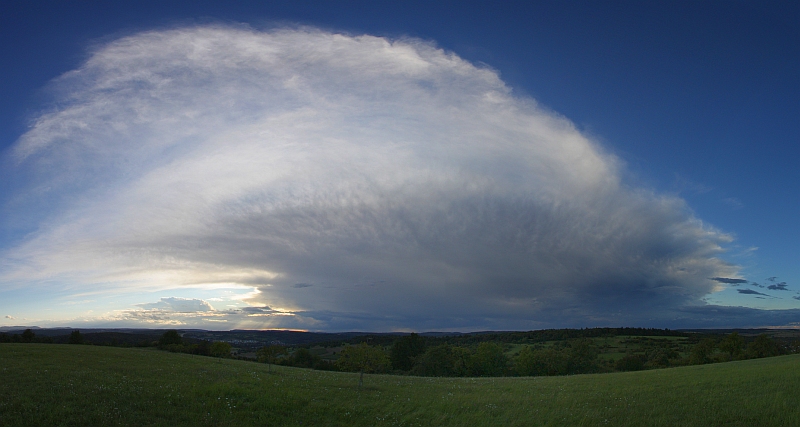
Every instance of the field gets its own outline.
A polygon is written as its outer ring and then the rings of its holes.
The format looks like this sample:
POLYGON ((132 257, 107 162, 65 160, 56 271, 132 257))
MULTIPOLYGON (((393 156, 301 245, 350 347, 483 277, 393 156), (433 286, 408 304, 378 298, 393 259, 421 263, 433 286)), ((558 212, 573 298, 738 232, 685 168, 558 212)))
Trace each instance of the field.
POLYGON ((795 390, 800 389, 800 355, 627 373, 526 378, 426 378, 368 374, 360 391, 357 386, 357 374, 318 371, 273 366, 271 372, 263 364, 141 349, 74 345, 0 344, 0 426, 54 425, 187 425, 242 426, 252 425, 323 426, 329 425, 400 426, 454 425, 458 426, 599 425, 628 426, 800 426, 800 410, 795 390))

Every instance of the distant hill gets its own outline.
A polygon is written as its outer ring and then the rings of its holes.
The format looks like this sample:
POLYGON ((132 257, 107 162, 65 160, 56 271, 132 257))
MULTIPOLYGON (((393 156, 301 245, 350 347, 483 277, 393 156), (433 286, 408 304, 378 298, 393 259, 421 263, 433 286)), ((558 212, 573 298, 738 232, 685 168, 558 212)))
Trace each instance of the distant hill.
MULTIPOLYGON (((673 336, 686 337, 727 334, 735 331, 746 338, 765 333, 786 344, 795 340, 800 340, 800 329, 705 329, 677 330, 646 328, 585 328, 583 329, 553 329, 529 331, 484 331, 464 333, 458 332, 423 332, 418 334, 436 342, 464 345, 473 345, 485 341, 526 344, 586 337, 591 338, 607 336, 673 336)), ((367 332, 311 332, 284 330, 247 330, 213 331, 197 329, 177 329, 182 337, 190 341, 222 341, 230 343, 235 347, 246 350, 259 348, 266 345, 275 344, 290 346, 308 346, 312 345, 337 346, 343 343, 354 343, 365 342, 375 345, 389 345, 399 337, 409 334, 398 332, 383 333, 367 332)), ((47 328, 15 326, 0 328, 0 334, 20 334, 26 329, 30 329, 39 337, 51 337, 54 343, 66 343, 70 334, 76 330, 80 331, 85 343, 100 345, 136 346, 146 342, 156 341, 169 328, 157 329, 125 328, 47 328)))

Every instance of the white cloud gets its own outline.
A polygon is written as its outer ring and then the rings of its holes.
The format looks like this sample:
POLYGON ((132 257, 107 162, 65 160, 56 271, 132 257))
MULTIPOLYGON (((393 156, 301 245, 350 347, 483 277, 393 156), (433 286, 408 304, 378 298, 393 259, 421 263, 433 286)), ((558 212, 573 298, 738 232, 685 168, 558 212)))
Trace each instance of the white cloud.
MULTIPOLYGON (((40 116, 13 149, 16 172, 20 177, 20 214, 38 222, 39 230, 0 258, 3 287, 22 282, 37 286, 154 288, 222 283, 258 288, 246 301, 268 306, 316 328, 434 328, 529 327, 558 324, 594 326, 669 320, 673 309, 700 304, 701 298, 716 289, 709 277, 736 277, 737 269, 717 258, 731 237, 695 219, 683 200, 621 182, 621 162, 574 128, 570 121, 513 94, 492 69, 475 66, 426 42, 334 34, 313 29, 261 31, 213 26, 140 33, 98 47, 83 66, 58 78, 55 106, 40 116), (43 203, 51 214, 33 214, 43 203)), ((149 311, 177 303, 165 300, 145 306, 149 311)))
POLYGON ((84 318, 72 319, 65 324, 73 324, 77 322, 82 322, 93 327, 132 327, 144 325, 152 327, 178 326, 188 328, 218 329, 222 327, 230 329, 255 329, 284 328, 288 325, 295 329, 303 329, 319 323, 312 319, 295 316, 294 313, 275 310, 269 307, 249 307, 233 308, 222 310, 213 310, 203 301, 187 299, 175 302, 173 298, 162 298, 161 302, 149 304, 137 304, 139 308, 130 310, 119 310, 99 316, 84 318))
POLYGON ((168 297, 162 298, 157 302, 136 304, 139 307, 146 310, 156 310, 185 313, 214 311, 214 308, 206 301, 198 299, 194 299, 174 297, 168 297))

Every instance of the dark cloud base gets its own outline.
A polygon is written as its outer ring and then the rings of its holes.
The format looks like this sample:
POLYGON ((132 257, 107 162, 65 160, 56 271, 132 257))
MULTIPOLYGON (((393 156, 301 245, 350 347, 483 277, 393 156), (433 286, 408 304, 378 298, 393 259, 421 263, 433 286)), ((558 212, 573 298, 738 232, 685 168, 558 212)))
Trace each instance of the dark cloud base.
POLYGON ((597 327, 637 327, 677 329, 714 328, 724 329, 735 328, 800 327, 800 309, 774 310, 763 310, 745 307, 735 307, 708 305, 706 306, 686 307, 660 312, 657 317, 645 318, 638 316, 627 316, 623 313, 612 314, 600 313, 594 316, 581 313, 570 321, 568 313, 555 313, 535 319, 507 318, 498 317, 480 318, 467 314, 462 317, 443 318, 439 316, 385 316, 377 317, 367 314, 324 312, 298 312, 295 326, 303 325, 307 328, 317 322, 326 325, 321 329, 310 328, 314 330, 337 332, 348 331, 369 331, 376 332, 399 331, 450 331, 467 332, 497 330, 526 330, 597 327))

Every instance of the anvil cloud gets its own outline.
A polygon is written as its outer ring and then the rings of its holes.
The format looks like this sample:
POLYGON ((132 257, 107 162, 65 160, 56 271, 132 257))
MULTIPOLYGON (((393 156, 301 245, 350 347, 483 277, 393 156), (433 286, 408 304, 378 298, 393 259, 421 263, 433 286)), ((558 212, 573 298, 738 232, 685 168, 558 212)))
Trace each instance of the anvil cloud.
MULTIPOLYGON (((2 255, 2 285, 104 291, 224 284, 257 287, 247 302, 282 316, 258 316, 263 326, 323 329, 427 329, 532 328, 545 326, 666 325, 724 284, 709 278, 736 277, 738 269, 718 258, 731 237, 699 221, 680 198, 659 194, 626 181, 623 163, 559 115, 513 93, 494 70, 470 63, 425 41, 337 34, 309 28, 260 31, 242 27, 200 26, 135 34, 97 46, 82 66, 52 82, 53 103, 18 141, 7 162, 17 178, 16 221, 33 223, 35 230, 2 255)), ((156 308, 184 300, 173 299, 139 307, 156 308)))

